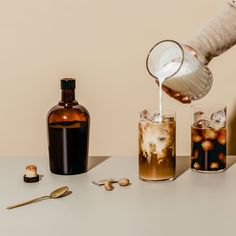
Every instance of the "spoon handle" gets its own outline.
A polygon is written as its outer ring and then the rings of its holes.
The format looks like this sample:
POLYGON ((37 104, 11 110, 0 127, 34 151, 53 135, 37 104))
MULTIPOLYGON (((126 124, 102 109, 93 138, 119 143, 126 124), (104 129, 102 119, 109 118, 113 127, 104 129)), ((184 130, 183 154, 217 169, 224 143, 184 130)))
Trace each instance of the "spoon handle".
POLYGON ((37 198, 27 201, 17 204, 13 205, 7 207, 7 209, 11 209, 25 205, 33 203, 47 199, 50 199, 50 196, 43 196, 38 198, 37 198))

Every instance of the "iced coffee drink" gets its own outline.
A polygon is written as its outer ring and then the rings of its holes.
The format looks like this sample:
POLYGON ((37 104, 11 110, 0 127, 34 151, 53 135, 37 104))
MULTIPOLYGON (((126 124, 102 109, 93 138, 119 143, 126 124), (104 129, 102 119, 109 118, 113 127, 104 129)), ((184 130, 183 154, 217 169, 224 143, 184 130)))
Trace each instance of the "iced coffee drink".
POLYGON ((175 119, 175 114, 173 113, 171 114, 163 113, 161 119, 159 113, 153 114, 145 110, 140 113, 139 130, 139 176, 141 180, 149 181, 153 181, 172 180, 175 178, 175 133, 176 128, 175 119))
POLYGON ((191 160, 191 168, 196 171, 205 172, 216 172, 223 171, 226 167, 226 108, 217 106, 207 105, 194 105, 193 108, 193 123, 191 129, 191 139, 192 143, 191 160))

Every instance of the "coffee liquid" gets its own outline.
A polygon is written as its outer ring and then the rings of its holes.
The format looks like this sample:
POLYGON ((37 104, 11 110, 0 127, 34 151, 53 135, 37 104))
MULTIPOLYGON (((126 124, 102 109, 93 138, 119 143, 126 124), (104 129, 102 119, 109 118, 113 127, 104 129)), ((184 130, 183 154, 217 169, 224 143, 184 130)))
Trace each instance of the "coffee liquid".
POLYGON ((51 123, 48 125, 49 135, 49 147, 50 165, 50 171, 56 174, 66 175, 70 175, 83 173, 87 171, 88 159, 88 122, 74 121, 76 122, 61 122, 51 123))
POLYGON ((215 130, 212 128, 199 128, 192 126, 192 141, 191 164, 191 169, 199 171, 223 171, 226 167, 226 128, 220 128, 219 130, 215 130))

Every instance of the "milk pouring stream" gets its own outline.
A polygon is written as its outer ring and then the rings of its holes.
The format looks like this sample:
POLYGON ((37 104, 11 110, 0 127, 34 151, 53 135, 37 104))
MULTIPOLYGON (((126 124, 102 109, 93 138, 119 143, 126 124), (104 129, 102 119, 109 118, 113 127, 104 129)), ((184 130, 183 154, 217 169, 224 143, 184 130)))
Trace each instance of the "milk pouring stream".
MULTIPOLYGON (((159 84, 159 116, 156 117, 154 121, 157 122, 162 122, 162 97, 163 93, 162 88, 163 88, 163 84, 167 78, 168 78, 170 74, 174 74, 174 73, 179 70, 177 69, 181 66, 179 62, 170 61, 170 62, 165 65, 160 71, 157 71, 156 76, 158 78, 159 84)), ((185 70, 183 72, 187 74, 189 73, 189 67, 185 66, 185 70)), ((183 75, 184 77, 184 74, 183 75)))

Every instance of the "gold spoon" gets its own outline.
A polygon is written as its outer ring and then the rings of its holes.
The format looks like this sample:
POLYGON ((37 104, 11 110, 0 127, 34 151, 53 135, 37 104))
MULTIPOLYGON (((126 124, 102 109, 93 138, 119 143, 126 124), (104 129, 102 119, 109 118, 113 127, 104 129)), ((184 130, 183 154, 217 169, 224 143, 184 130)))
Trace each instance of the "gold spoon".
POLYGON ((50 195, 46 196, 44 196, 37 198, 27 201, 7 207, 7 209, 11 209, 25 205, 37 202, 42 200, 49 199, 55 199, 60 197, 64 194, 69 190, 69 187, 68 186, 65 186, 61 187, 57 189, 50 193, 50 195))

